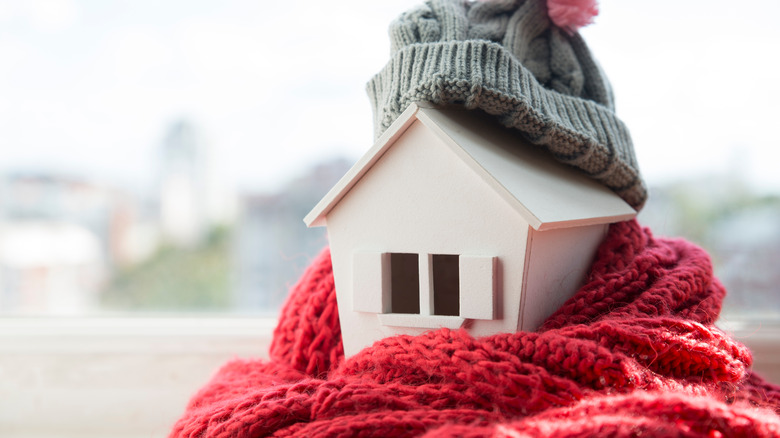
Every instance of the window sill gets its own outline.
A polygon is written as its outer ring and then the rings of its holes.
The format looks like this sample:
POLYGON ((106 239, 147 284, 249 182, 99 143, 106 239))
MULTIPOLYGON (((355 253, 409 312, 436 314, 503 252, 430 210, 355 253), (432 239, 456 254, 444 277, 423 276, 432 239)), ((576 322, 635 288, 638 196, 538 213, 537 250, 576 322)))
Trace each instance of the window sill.
MULTIPOLYGON (((188 399, 205 384, 216 369, 231 358, 266 358, 276 321, 271 318, 213 317, 150 318, 145 317, 85 318, 0 318, 0 393, 9 395, 0 399, 0 434, 7 438, 77 437, 81 438, 110 436, 120 438, 165 437, 174 422, 182 413, 188 399)), ((749 347, 754 355, 754 369, 770 381, 780 384, 780 323, 730 320, 719 325, 749 347)), ((420 324, 420 315, 383 314, 378 317, 396 323, 420 324)), ((423 318, 438 327, 447 324, 457 327, 464 322, 460 317, 432 316, 423 318)))
POLYGON ((196 351, 203 350, 196 345, 209 343, 208 349, 226 350, 231 347, 220 343, 229 339, 239 342, 254 342, 261 346, 269 344, 276 322, 274 318, 255 318, 228 316, 212 317, 205 316, 167 317, 120 316, 116 317, 8 317, 0 318, 0 351, 6 352, 37 351, 41 348, 58 351, 73 346, 88 348, 134 351, 140 349, 147 352, 170 348, 169 340, 176 340, 173 352, 196 346, 196 351), (211 345, 211 340, 219 343, 211 345))
POLYGON ((455 329, 462 327, 465 321, 465 318, 454 316, 426 315, 411 314, 377 314, 381 324, 385 326, 406 327, 410 327, 430 329, 446 328, 455 329))
POLYGON ((188 400, 222 364, 234 357, 266 358, 275 324, 273 319, 230 317, 192 317, 32 318, 0 318, 0 393, 9 395, 0 399, 0 435, 11 438, 76 437, 82 438, 111 436, 119 438, 164 437, 184 410, 188 400))

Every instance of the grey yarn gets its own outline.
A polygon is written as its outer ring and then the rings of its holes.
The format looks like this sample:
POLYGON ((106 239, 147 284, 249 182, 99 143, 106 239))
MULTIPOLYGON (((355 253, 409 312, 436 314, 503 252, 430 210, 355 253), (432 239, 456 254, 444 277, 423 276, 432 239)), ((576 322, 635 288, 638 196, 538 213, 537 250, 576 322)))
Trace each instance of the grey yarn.
POLYGON ((557 160, 578 168, 614 191, 638 211, 647 199, 647 190, 641 178, 628 129, 615 115, 611 87, 579 34, 570 35, 553 25, 547 15, 545 2, 541 0, 497 0, 473 3, 463 0, 429 0, 424 4, 403 14, 390 26, 391 60, 366 86, 374 111, 375 137, 379 137, 412 102, 462 105, 469 109, 479 109, 497 117, 505 126, 517 129, 532 143, 547 148, 557 160))

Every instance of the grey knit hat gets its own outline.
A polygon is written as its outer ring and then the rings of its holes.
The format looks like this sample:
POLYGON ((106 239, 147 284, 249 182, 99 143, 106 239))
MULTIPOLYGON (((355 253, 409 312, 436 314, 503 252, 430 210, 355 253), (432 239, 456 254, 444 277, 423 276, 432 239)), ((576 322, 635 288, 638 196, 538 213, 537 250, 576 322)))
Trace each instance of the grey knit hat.
POLYGON ((464 0, 429 0, 422 5, 401 15, 390 27, 391 60, 366 86, 374 111, 375 134, 377 139, 410 103, 417 102, 465 106, 470 109, 479 109, 497 117, 505 126, 517 129, 532 143, 547 148, 557 160, 578 168, 614 191, 638 211, 647 199, 647 190, 641 178, 628 129, 616 116, 610 85, 580 35, 557 27, 550 22, 544 0, 496 0, 476 3, 464 0))

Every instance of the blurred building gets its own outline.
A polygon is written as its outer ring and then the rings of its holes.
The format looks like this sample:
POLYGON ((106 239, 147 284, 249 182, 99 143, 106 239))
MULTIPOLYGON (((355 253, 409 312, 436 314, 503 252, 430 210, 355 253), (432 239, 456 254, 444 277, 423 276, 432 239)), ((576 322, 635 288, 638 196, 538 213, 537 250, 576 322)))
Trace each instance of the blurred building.
POLYGON ((235 195, 226 190, 221 190, 215 180, 207 147, 200 133, 191 122, 180 121, 170 125, 160 150, 158 160, 159 172, 154 195, 149 196, 120 189, 112 185, 79 177, 43 172, 0 174, 0 312, 49 313, 82 313, 96 309, 100 304, 100 294, 108 288, 117 269, 134 267, 157 253, 161 243, 182 248, 194 248, 204 242, 214 226, 232 220, 235 195))
POLYGON ((150 254, 156 244, 153 232, 143 232, 151 228, 144 218, 142 204, 137 197, 105 185, 77 178, 46 174, 13 174, 0 177, 0 312, 56 313, 81 313, 94 307, 98 295, 106 282, 112 266, 137 262, 150 254), (138 239, 145 233, 147 240, 138 239))
POLYGON ((160 224, 163 238, 176 245, 193 246, 201 241, 205 233, 205 209, 202 196, 204 189, 205 172, 204 145, 192 125, 184 120, 170 126, 161 151, 160 198, 160 224))
POLYGON ((163 240, 167 243, 181 247, 194 247, 201 243, 215 224, 233 220, 234 196, 230 190, 220 188, 214 173, 214 163, 210 156, 208 145, 199 129, 190 121, 180 120, 169 127, 160 152, 159 196, 160 226, 163 240))
POLYGON ((99 237, 83 226, 65 222, 27 220, 0 223, 0 310, 32 313, 77 314, 94 307, 106 275, 106 260, 99 237))
POLYGON ((343 159, 337 159, 314 167, 305 175, 291 182, 276 194, 249 194, 242 197, 240 203, 240 211, 234 235, 234 264, 235 274, 234 305, 237 311, 275 314, 285 299, 291 287, 314 256, 328 244, 324 228, 307 229, 302 219, 339 179, 347 172, 351 163, 343 159))

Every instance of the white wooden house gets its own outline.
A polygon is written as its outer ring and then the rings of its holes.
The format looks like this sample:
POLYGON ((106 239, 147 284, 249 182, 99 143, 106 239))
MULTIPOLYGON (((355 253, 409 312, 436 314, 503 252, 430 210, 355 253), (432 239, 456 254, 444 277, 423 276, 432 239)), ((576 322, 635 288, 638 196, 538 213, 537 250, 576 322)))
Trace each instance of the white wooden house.
POLYGON ((304 219, 308 226, 327 226, 332 258, 345 354, 349 357, 379 339, 396 334, 417 334, 440 327, 465 328, 475 336, 534 329, 580 287, 609 223, 631 219, 637 213, 616 194, 575 169, 559 163, 539 147, 528 144, 515 131, 502 127, 485 115, 469 110, 428 108, 412 104, 304 219))

